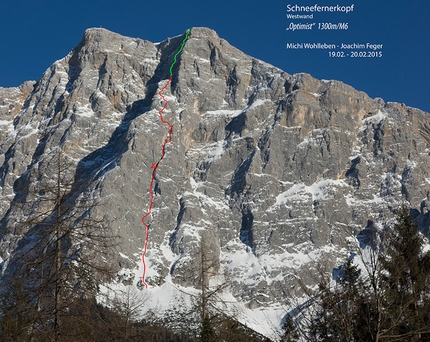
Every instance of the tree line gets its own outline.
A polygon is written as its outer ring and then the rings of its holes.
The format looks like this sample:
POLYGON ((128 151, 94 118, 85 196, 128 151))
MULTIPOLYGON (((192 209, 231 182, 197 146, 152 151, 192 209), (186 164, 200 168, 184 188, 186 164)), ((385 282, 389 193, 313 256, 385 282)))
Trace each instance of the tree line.
MULTIPOLYGON (((265 340, 250 329, 231 318, 220 314, 209 314, 214 292, 210 290, 207 282, 210 266, 202 253, 202 268, 196 272, 201 274, 202 295, 195 299, 196 307, 194 311, 201 312, 201 324, 195 329, 173 330, 165 326, 163 321, 144 321, 138 315, 138 309, 144 304, 126 291, 106 308, 95 299, 100 295, 100 285, 113 281, 118 270, 111 262, 120 238, 115 235, 105 218, 98 213, 103 212, 103 203, 95 202, 93 198, 84 192, 76 191, 83 186, 76 177, 76 167, 73 160, 59 149, 49 158, 41 162, 35 170, 16 182, 15 187, 17 195, 14 200, 15 217, 19 216, 23 218, 14 224, 15 230, 23 232, 20 248, 10 261, 0 289, 0 341, 33 341, 76 342, 83 341, 187 342, 224 340, 257 342, 265 340)), ((191 321, 186 316, 184 322, 191 321)), ((88 189, 91 184, 85 184, 88 189)))
MULTIPOLYGON (((120 301, 107 308, 96 301, 101 284, 114 280, 117 269, 106 260, 113 260, 119 240, 113 233, 106 221, 94 208, 101 205, 83 193, 75 195, 79 180, 75 179, 74 164, 61 150, 43 163, 27 182, 23 182, 14 201, 24 219, 16 224, 26 227, 23 245, 7 267, 12 270, 7 282, 3 282, 0 298, 0 341, 132 341, 211 342, 234 341, 260 342, 269 340, 220 310, 221 297, 216 297, 228 283, 210 287, 209 279, 219 267, 207 256, 204 238, 200 250, 201 268, 197 271, 201 293, 195 299, 200 324, 197 329, 171 330, 161 321, 156 323, 143 320, 136 315, 136 305, 126 296, 126 303, 120 301)), ((322 274, 317 290, 307 292, 310 301, 286 316, 281 341, 376 341, 430 341, 430 252, 423 252, 427 242, 421 234, 408 208, 404 206, 399 209, 396 224, 384 233, 381 241, 376 241, 359 255, 361 267, 348 258, 342 268, 340 276, 334 280, 322 274)))
POLYGON ((283 341, 340 341, 344 342, 361 341, 377 342, 388 341, 430 341, 430 251, 425 251, 429 241, 419 232, 418 226, 408 207, 402 206, 398 211, 396 222, 392 228, 383 233, 382 241, 375 241, 357 256, 363 267, 360 267, 349 257, 345 262, 340 276, 334 281, 324 276, 319 282, 317 291, 309 293, 310 303, 300 311, 286 316, 283 341))
POLYGON ((100 292, 100 285, 112 281, 119 268, 110 263, 115 253, 120 238, 113 233, 108 221, 98 213, 103 212, 103 203, 96 202, 84 192, 77 191, 82 185, 76 177, 76 167, 73 160, 59 149, 49 158, 41 162, 32 174, 27 173, 26 178, 18 180, 15 185, 17 195, 14 200, 15 217, 23 217, 18 222, 10 223, 19 232, 24 232, 15 256, 10 260, 0 290, 0 341, 11 342, 37 341, 74 342, 87 341, 186 342, 195 341, 190 336, 176 332, 160 324, 147 322, 133 315, 136 308, 127 294, 109 308, 100 304, 96 299, 100 292))

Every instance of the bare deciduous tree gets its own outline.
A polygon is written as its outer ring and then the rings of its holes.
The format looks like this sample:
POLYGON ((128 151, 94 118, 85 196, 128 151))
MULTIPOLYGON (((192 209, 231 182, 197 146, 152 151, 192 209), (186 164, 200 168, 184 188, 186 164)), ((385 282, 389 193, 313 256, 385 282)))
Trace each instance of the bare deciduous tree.
POLYGON ((419 232, 418 227, 407 207, 403 206, 398 211, 397 220, 391 230, 385 232, 383 241, 374 241, 364 250, 358 250, 364 268, 360 269, 348 258, 343 267, 342 273, 333 286, 331 277, 321 277, 318 289, 309 294, 308 304, 303 311, 298 310, 297 328, 302 338, 311 341, 428 341, 430 337, 430 252, 424 252, 425 241, 419 232))
POLYGON ((92 200, 85 192, 79 191, 79 182, 75 178, 75 167, 73 161, 59 150, 53 157, 40 164, 37 172, 25 183, 26 189, 20 189, 25 196, 19 201, 23 219, 19 224, 28 227, 25 239, 26 243, 20 250, 19 257, 15 259, 23 287, 30 297, 27 304, 36 308, 34 320, 30 334, 55 341, 62 340, 61 335, 67 333, 62 330, 62 319, 72 314, 71 308, 76 301, 93 297, 97 291, 99 282, 110 278, 115 270, 109 262, 117 242, 117 237, 111 233, 110 228, 104 217, 97 216, 95 208, 101 205, 92 200))

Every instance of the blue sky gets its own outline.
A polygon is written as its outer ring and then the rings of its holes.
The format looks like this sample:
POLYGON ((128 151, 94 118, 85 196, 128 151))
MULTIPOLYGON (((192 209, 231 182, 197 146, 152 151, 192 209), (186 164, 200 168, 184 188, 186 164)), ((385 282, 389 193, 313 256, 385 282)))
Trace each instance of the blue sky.
POLYGON ((337 79, 367 93, 372 97, 381 97, 386 101, 401 102, 430 112, 430 0, 327 0, 309 1, 305 0, 247 1, 219 0, 215 2, 189 0, 185 1, 85 0, 66 1, 40 0, 10 1, 2 0, 0 27, 0 87, 17 86, 26 80, 37 80, 54 61, 63 57, 79 42, 85 29, 91 27, 102 27, 128 36, 141 38, 156 42, 181 34, 189 27, 203 26, 212 28, 223 38, 246 53, 276 66, 289 73, 306 72, 320 79, 337 79), (327 50, 295 50, 286 48, 287 42, 332 43, 365 43, 383 44, 382 57, 374 58, 329 58, 327 50), (314 13, 314 19, 290 20, 286 18, 288 4, 303 6, 321 5, 329 6, 354 4, 354 11, 349 13, 314 13), (331 23, 348 22, 348 30, 306 30, 286 31, 290 23, 331 23))

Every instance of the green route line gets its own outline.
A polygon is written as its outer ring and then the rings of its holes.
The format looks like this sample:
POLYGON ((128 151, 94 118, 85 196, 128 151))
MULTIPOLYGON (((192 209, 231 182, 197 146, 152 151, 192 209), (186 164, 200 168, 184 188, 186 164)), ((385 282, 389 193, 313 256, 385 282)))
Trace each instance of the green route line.
POLYGON ((181 53, 186 42, 190 33, 190 29, 189 28, 186 32, 186 36, 183 40, 180 48, 178 52, 175 54, 173 63, 171 64, 170 69, 170 77, 172 77, 172 70, 174 66, 175 65, 177 60, 177 56, 181 53))
POLYGON ((149 224, 145 221, 147 217, 151 215, 152 211, 155 194, 153 190, 153 183, 155 180, 157 170, 159 166, 163 160, 165 156, 165 147, 172 142, 173 127, 171 123, 163 118, 163 112, 166 108, 168 104, 168 100, 164 97, 163 92, 168 86, 172 80, 172 70, 176 62, 177 56, 181 53, 190 33, 190 29, 186 30, 186 35, 182 42, 181 46, 179 50, 174 56, 174 60, 170 67, 170 76, 163 87, 158 93, 164 102, 164 106, 158 112, 161 122, 165 124, 169 127, 168 137, 167 138, 162 145, 161 150, 161 156, 158 162, 153 162, 151 166, 153 170, 149 186, 150 199, 147 212, 142 218, 142 222, 145 227, 145 240, 141 257, 142 262, 143 266, 143 273, 141 279, 142 284, 147 288, 149 287, 148 283, 145 280, 146 275, 147 267, 145 260, 146 253, 149 240, 149 224))

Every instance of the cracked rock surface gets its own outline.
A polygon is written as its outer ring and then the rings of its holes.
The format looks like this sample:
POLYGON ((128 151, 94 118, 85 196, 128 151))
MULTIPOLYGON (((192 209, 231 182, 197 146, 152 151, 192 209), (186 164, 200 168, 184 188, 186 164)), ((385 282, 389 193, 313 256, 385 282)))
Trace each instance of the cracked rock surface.
MULTIPOLYGON (((173 142, 166 147, 166 155, 157 171, 153 212, 149 219, 150 235, 147 258, 149 268, 147 282, 152 286, 161 286, 168 275, 174 284, 198 287, 202 245, 214 273, 223 274, 231 285, 229 290, 235 298, 254 308, 284 301, 284 288, 300 291, 294 274, 301 274, 306 283, 312 284, 312 271, 317 261, 326 260, 332 267, 360 244, 365 244, 370 229, 381 231, 392 222, 395 210, 404 200, 412 207, 424 233, 428 234, 430 219, 428 214, 430 183, 430 117, 428 113, 397 103, 385 103, 338 81, 320 81, 307 74, 292 75, 241 52, 208 28, 193 28, 173 70, 173 80, 163 93, 169 103, 163 115, 173 126, 173 142)), ((159 120, 158 112, 164 103, 157 94, 169 78, 169 68, 185 35, 174 37, 157 44, 96 28, 85 31, 82 41, 64 58, 54 63, 37 82, 27 82, 18 88, 0 88, 0 252, 3 275, 7 274, 8 261, 20 247, 25 229, 16 224, 20 212, 15 200, 23 197, 39 172, 48 173, 45 162, 61 148, 76 164, 75 178, 82 184, 76 191, 104 201, 103 214, 113 231, 121 235, 120 254, 111 262, 119 268, 137 269, 145 236, 141 218, 148 206, 151 165, 159 159, 168 130, 159 120)))

